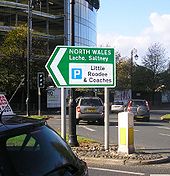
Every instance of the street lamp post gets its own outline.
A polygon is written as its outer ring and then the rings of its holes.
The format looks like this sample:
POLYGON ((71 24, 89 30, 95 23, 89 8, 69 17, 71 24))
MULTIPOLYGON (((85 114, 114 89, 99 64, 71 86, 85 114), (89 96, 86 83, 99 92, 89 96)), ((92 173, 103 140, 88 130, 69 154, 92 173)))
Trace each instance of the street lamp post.
POLYGON ((131 81, 130 79, 131 83, 130 81, 131 91, 131 95, 133 98, 133 61, 134 57, 136 60, 138 57, 137 53, 137 49, 133 48, 131 51, 131 55, 130 68, 131 69, 130 71, 130 75, 131 81))
POLYGON ((26 64, 27 80, 26 78, 27 84, 27 91, 26 106, 26 115, 29 116, 30 114, 29 103, 30 105, 29 101, 30 103, 30 63, 32 51, 32 0, 28 0, 28 15, 27 30, 28 28, 27 33, 27 60, 26 64))

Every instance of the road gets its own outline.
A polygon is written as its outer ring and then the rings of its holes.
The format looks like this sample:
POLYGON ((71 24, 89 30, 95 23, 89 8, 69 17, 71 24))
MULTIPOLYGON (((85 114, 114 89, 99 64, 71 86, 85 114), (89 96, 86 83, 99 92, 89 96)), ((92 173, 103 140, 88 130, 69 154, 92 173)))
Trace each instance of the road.
MULTIPOLYGON (((165 152, 165 151, 170 152, 170 123, 164 122, 160 120, 160 116, 166 112, 152 112, 151 115, 151 121, 149 122, 134 122, 134 140, 136 148, 141 148, 146 151, 147 151, 151 149, 155 151, 156 152, 161 152, 161 150, 165 152)), ((77 134, 82 135, 86 137, 88 137, 104 143, 104 127, 102 126, 94 125, 90 125, 86 123, 79 123, 81 124, 77 126, 77 134)), ((109 139, 109 143, 112 144, 118 144, 118 130, 117 115, 115 114, 111 114, 110 116, 109 139)))
POLYGON ((114 164, 111 166, 106 166, 108 167, 97 165, 99 166, 89 166, 89 175, 92 176, 114 176, 112 175, 121 176, 133 176, 137 175, 154 176, 170 176, 170 165, 165 164, 163 165, 148 165, 136 166, 132 166, 114 165, 114 164))
MULTIPOLYGON (((160 120, 160 116, 170 112, 162 111, 151 111, 151 122, 134 122, 134 133, 135 149, 137 150, 139 149, 145 152, 151 151, 152 152, 158 152, 163 154, 165 153, 170 155, 170 123, 164 122, 160 120)), ((170 174, 170 163, 158 165, 140 166, 125 166, 115 165, 114 163, 110 166, 104 166, 99 164, 95 165, 88 165, 89 169, 89 175, 96 176, 104 175, 105 176, 117 175, 118 176, 122 175, 125 176, 138 175, 161 174, 170 174)), ((96 124, 88 124, 81 122, 77 127, 77 134, 83 136, 94 139, 100 142, 104 142, 104 126, 100 126, 96 124)), ((118 131, 117 114, 110 114, 109 120, 110 118, 109 137, 109 144, 118 144, 118 131)), ((49 123, 52 123, 52 127, 60 128, 60 119, 55 118, 49 123)), ((68 117, 67 120, 67 131, 69 126, 68 123, 68 117)))

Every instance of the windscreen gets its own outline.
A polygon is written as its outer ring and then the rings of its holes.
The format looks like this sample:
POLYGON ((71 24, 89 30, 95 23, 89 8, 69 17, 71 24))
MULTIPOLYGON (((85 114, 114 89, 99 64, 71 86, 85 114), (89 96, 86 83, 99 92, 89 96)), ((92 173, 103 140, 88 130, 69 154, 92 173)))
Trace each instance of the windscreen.
POLYGON ((99 100, 101 99, 82 99, 81 101, 81 105, 79 106, 103 106, 101 101, 99 100))

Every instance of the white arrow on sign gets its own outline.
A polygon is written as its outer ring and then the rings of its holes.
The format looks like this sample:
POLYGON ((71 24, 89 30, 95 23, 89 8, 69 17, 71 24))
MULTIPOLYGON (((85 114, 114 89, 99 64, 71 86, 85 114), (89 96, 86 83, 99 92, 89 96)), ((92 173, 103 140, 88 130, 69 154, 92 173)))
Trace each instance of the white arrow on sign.
MULTIPOLYGON (((51 64, 51 68, 53 71, 54 75, 57 75, 57 78, 60 85, 67 85, 67 84, 60 71, 58 68, 58 65, 61 60, 67 49, 68 48, 60 48, 52 63, 51 64)), ((47 62, 46 66, 47 68, 47 64, 48 64, 47 62)), ((54 53, 53 51, 52 56, 54 53)), ((49 60, 50 62, 50 59, 49 60)))

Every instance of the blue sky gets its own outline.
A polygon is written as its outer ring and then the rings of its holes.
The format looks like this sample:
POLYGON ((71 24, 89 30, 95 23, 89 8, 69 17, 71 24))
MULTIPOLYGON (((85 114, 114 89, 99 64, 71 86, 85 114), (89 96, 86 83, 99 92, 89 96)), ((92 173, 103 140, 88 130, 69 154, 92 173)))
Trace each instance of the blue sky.
POLYGON ((119 51, 125 56, 130 52, 131 48, 136 48, 141 56, 145 54, 145 52, 150 45, 155 42, 159 42, 165 47, 167 51, 170 50, 170 39, 169 35, 170 29, 170 0, 111 0, 100 0, 100 8, 97 13, 97 36, 98 40, 97 41, 98 45, 105 45, 109 44, 111 47, 115 47, 115 49, 119 51))

